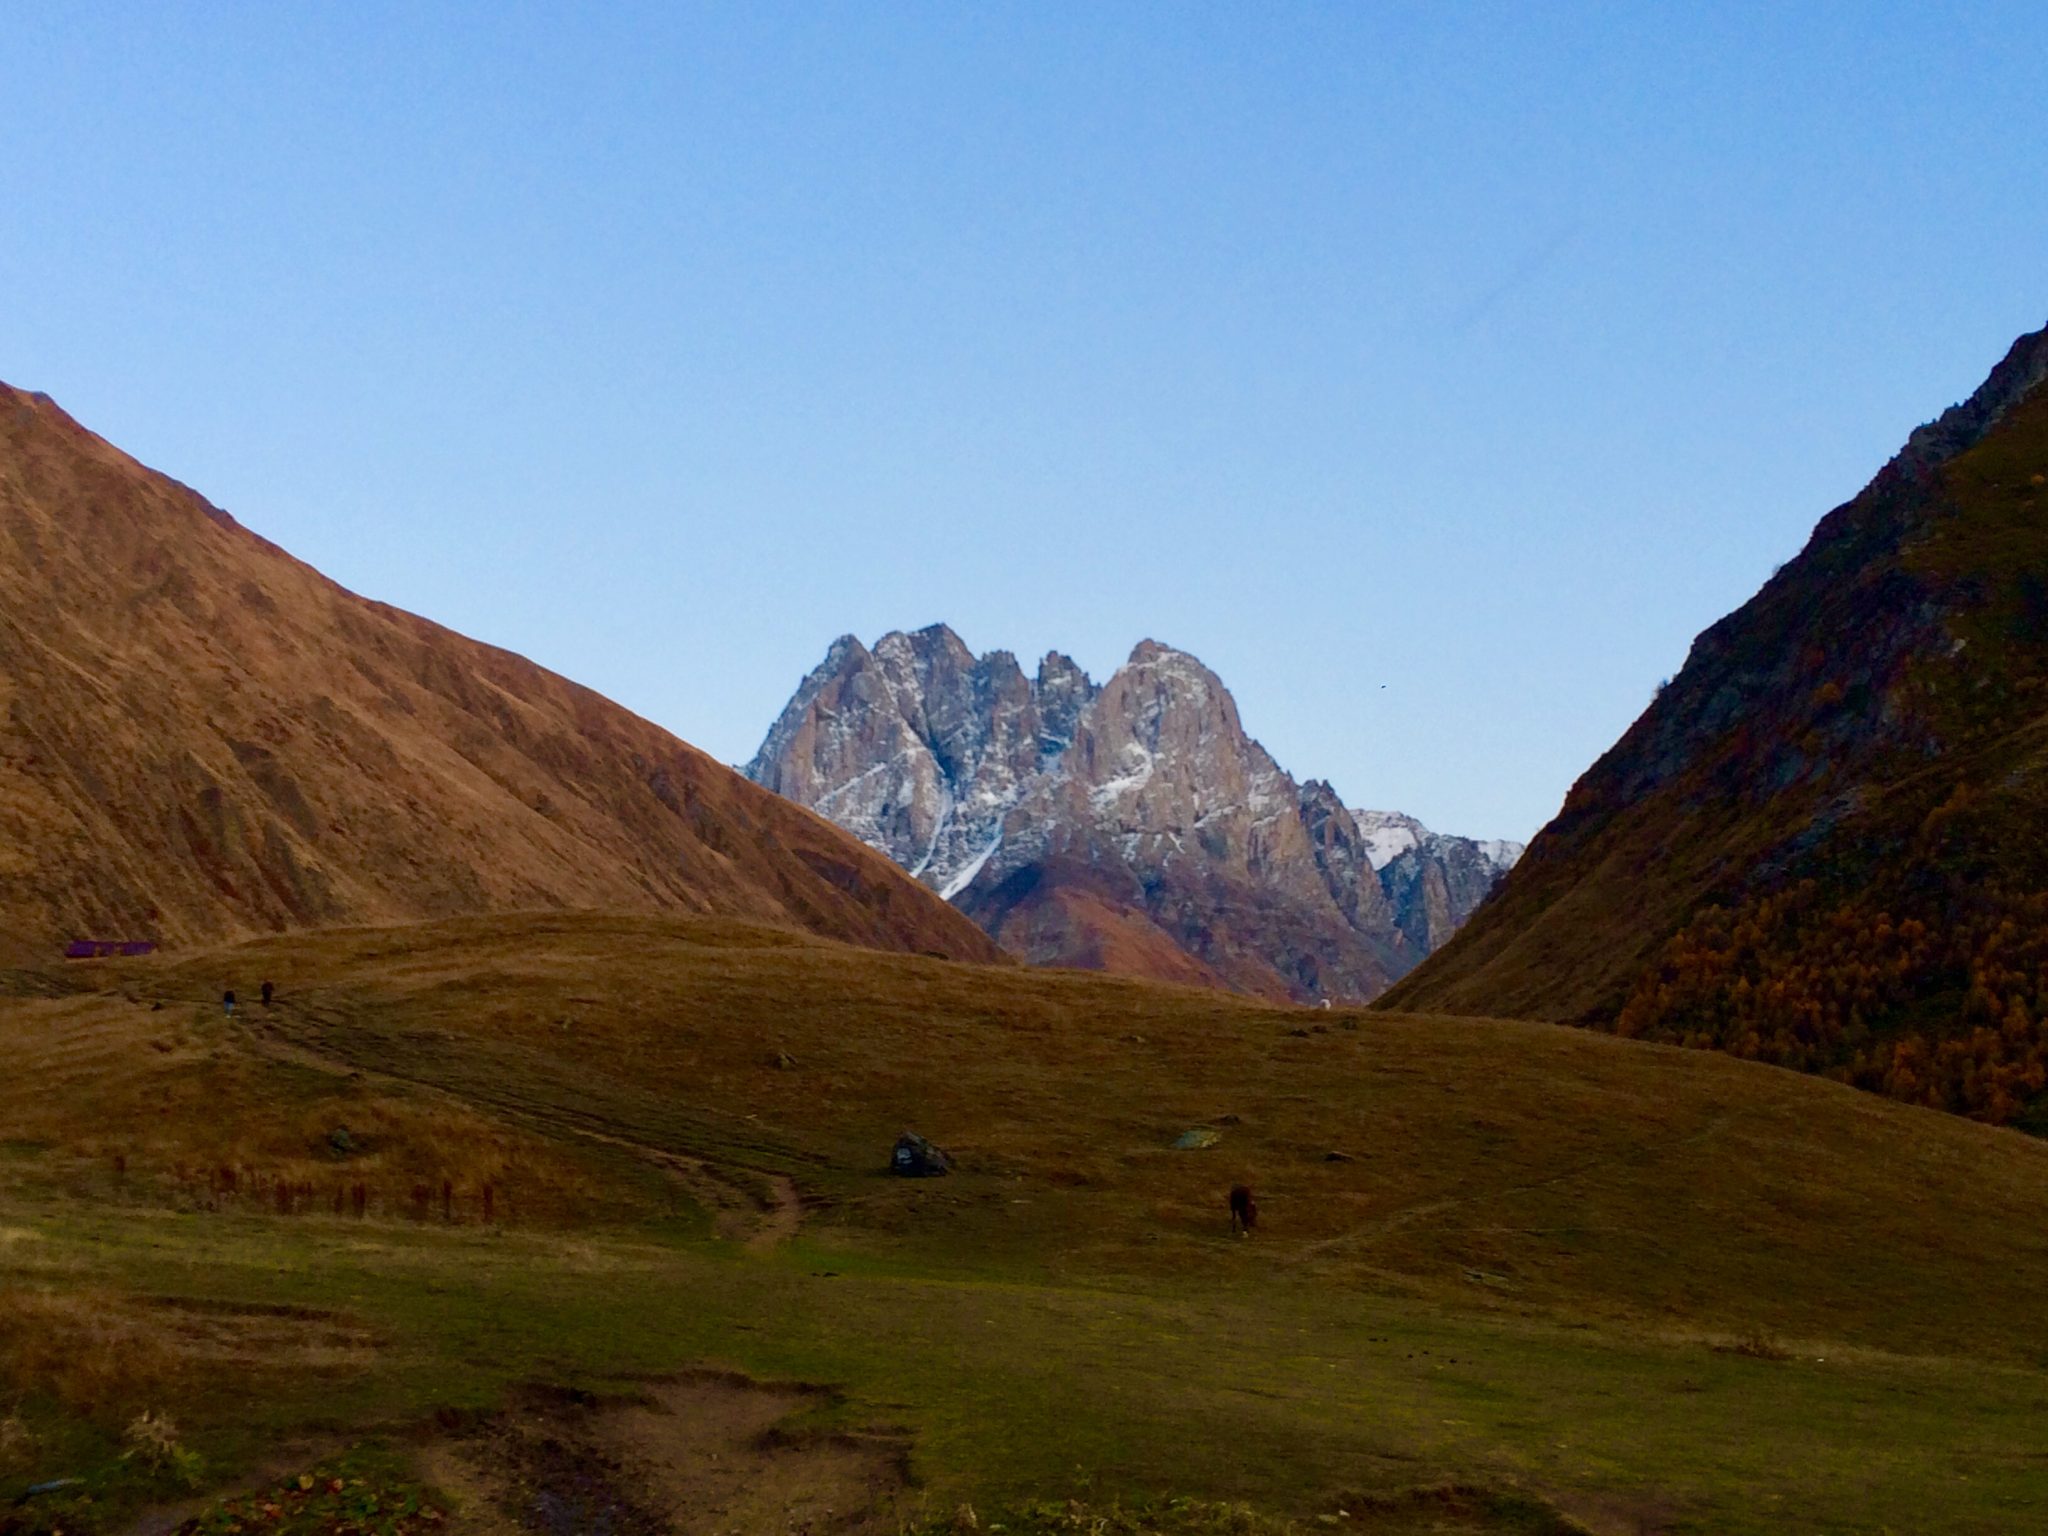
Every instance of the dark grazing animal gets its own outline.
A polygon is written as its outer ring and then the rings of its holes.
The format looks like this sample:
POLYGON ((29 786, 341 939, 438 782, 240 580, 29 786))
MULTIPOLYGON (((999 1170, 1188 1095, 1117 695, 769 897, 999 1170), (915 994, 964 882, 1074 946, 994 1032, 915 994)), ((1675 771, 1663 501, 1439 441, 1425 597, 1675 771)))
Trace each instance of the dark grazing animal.
POLYGON ((1248 1237, 1256 1225, 1258 1217, 1258 1207, 1251 1189, 1246 1185, 1240 1184, 1232 1187, 1228 1197, 1233 1232, 1248 1237))

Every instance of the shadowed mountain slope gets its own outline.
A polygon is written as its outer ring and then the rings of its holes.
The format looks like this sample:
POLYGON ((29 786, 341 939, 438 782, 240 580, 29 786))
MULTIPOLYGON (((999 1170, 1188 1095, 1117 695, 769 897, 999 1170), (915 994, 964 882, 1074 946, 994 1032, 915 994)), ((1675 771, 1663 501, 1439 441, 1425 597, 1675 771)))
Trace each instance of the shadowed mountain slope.
POLYGON ((245 529, 189 489, 140 465, 73 421, 46 397, 0 387, 0 932, 17 959, 81 935, 185 943, 290 927, 545 907, 607 907, 751 917, 868 945, 989 959, 994 947, 963 917, 834 826, 759 789, 656 726, 528 661, 350 593, 245 529))
POLYGON ((1902 1098, 2043 1129, 2048 1041, 2039 1022, 2048 1005, 2048 331, 2023 337, 1973 397, 1917 432, 1863 493, 1822 520, 1805 550, 1739 610, 1699 636, 1683 669, 1615 747, 1587 772, 1498 892, 1459 936, 1385 999, 1388 1006, 1572 1020, 1813 1070, 1902 1098))

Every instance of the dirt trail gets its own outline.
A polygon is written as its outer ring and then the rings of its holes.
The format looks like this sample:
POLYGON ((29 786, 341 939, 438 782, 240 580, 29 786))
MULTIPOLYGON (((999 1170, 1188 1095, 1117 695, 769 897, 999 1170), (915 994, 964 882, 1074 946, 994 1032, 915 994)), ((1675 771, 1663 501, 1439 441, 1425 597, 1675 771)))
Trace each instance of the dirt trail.
POLYGON ((748 1252, 762 1252, 773 1248, 796 1235, 803 1218, 801 1197, 794 1181, 785 1176, 775 1175, 768 1179, 768 1205, 762 1213, 757 1228, 744 1242, 748 1252))
POLYGON ((602 1399, 562 1392, 531 1392, 469 1436, 435 1442, 421 1454, 422 1476, 457 1501, 451 1536, 576 1536, 599 1531, 615 1536, 826 1536, 876 1536, 899 1529, 908 1485, 907 1443, 892 1431, 809 1433, 789 1421, 828 1395, 807 1386, 762 1386, 739 1376, 704 1372, 654 1384, 628 1399, 602 1399))
POLYGON ((365 1066, 320 1049, 300 1032, 287 1032, 276 1013, 266 1018, 249 1016, 237 1021, 238 1032, 259 1055, 341 1077, 374 1080, 433 1094, 469 1109, 481 1109, 548 1136, 566 1136, 622 1149, 657 1168, 713 1214, 713 1231, 722 1239, 740 1242, 748 1253, 767 1253, 798 1233, 803 1219, 803 1204, 797 1185, 788 1176, 745 1167, 730 1167, 583 1124, 564 1115, 543 1115, 521 1105, 475 1101, 429 1080, 365 1066))
POLYGON ((618 1135, 569 1124, 559 1128, 579 1138, 630 1151, 671 1177, 714 1214, 714 1232, 721 1238, 740 1242, 749 1253, 768 1252, 796 1234, 802 1222, 802 1201, 796 1185, 788 1176, 722 1168, 700 1158, 659 1149, 618 1135))

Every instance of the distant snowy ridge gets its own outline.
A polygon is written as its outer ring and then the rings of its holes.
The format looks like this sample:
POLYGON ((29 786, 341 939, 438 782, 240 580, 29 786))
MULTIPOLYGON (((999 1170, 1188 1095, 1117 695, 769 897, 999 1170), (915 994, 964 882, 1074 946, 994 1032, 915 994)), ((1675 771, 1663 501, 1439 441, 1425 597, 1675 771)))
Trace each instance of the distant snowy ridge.
POLYGON ((1420 845, 1430 834, 1415 818, 1396 812, 1354 809, 1351 814, 1364 841, 1372 868, 1376 871, 1383 869, 1397 856, 1420 845))
POLYGON ((1473 845, 1484 859, 1502 873, 1512 868, 1526 850, 1526 843, 1502 839, 1473 840, 1473 845))

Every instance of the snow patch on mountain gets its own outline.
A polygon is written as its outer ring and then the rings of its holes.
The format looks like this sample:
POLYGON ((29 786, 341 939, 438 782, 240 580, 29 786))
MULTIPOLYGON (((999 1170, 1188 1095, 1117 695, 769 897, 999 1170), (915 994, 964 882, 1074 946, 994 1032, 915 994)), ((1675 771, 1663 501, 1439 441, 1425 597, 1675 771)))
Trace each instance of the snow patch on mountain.
POLYGON ((1474 840, 1474 846, 1482 857, 1503 873, 1514 866, 1526 850, 1526 843, 1502 839, 1474 840))
POLYGON ((1401 854, 1417 847, 1431 834, 1417 819, 1398 812, 1353 809, 1351 813, 1363 839, 1372 868, 1376 871, 1383 869, 1401 854))
POLYGON ((970 885, 997 851, 1002 842, 1002 834, 999 829, 986 848, 954 875, 939 892, 945 900, 952 900, 970 885))

